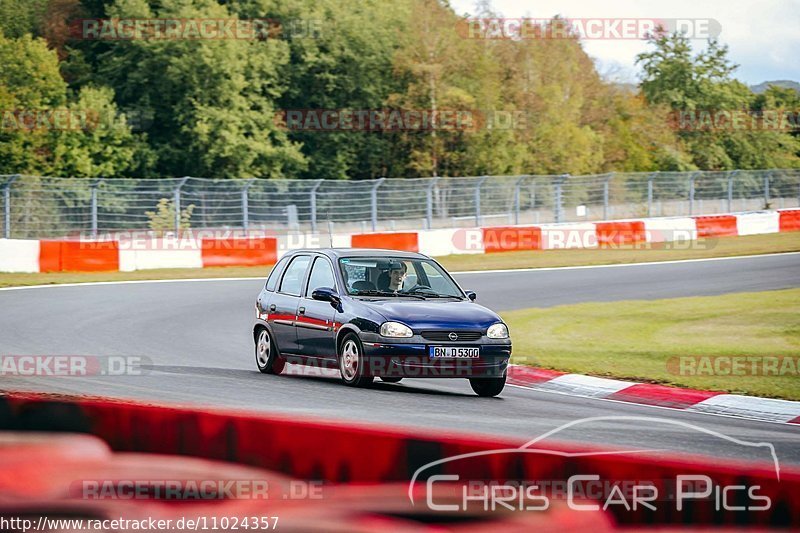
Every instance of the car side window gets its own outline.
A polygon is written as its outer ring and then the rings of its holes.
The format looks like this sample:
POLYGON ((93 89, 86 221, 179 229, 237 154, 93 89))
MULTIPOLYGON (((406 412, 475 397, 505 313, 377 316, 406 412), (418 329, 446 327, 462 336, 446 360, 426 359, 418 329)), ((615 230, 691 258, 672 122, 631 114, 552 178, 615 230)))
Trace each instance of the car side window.
POLYGON ((279 292, 289 295, 296 296, 300 296, 305 273, 311 258, 308 256, 297 256, 291 261, 284 274, 280 285, 279 292))
POLYGON ((289 258, 283 258, 274 266, 267 280, 266 285, 266 290, 270 291, 274 291, 281 273, 287 262, 289 258))
POLYGON ((321 257, 317 257, 314 262, 309 279, 308 285, 306 291, 306 297, 311 297, 312 292, 316 289, 323 287, 336 289, 333 271, 329 261, 321 257))

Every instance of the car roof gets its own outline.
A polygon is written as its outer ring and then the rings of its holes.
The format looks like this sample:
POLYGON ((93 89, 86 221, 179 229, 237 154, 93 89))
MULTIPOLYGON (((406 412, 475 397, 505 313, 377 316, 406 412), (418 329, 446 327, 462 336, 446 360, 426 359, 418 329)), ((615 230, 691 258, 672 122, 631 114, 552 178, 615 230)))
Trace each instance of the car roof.
POLYGON ((386 249, 358 248, 322 248, 318 249, 303 249, 293 250, 289 253, 293 255, 304 253, 319 253, 324 254, 331 258, 336 259, 343 257, 371 257, 376 256, 380 257, 409 258, 427 259, 427 256, 419 253, 386 249))

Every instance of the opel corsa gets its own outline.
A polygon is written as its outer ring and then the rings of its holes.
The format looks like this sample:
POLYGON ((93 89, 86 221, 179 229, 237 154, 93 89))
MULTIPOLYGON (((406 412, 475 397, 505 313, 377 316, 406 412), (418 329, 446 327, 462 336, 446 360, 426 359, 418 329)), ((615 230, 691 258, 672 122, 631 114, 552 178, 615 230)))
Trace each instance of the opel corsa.
POLYGON ((463 290, 439 263, 423 254, 385 250, 361 249, 295 250, 282 258, 271 272, 256 301, 256 321, 253 331, 256 363, 261 373, 278 374, 290 363, 338 369, 345 385, 361 387, 371 384, 376 377, 385 382, 395 383, 406 377, 423 378, 466 378, 478 396, 496 396, 503 390, 511 351, 511 342, 507 326, 496 313, 476 303, 476 293, 463 290))

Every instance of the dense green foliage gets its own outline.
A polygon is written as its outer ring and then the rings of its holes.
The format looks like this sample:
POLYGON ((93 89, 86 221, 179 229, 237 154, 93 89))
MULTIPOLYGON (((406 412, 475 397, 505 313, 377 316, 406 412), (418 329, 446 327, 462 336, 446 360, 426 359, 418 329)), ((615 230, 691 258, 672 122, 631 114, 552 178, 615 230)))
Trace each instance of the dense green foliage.
MULTIPOLYGON (((675 113, 709 110, 759 111, 798 108, 800 97, 791 89, 772 87, 758 96, 736 79, 725 47, 713 42, 694 56, 687 40, 679 35, 653 37, 650 51, 639 56, 644 78, 637 93, 602 80, 577 38, 504 40, 464 38, 463 19, 441 0, 0 0, 0 106, 4 119, 0 134, 0 172, 75 176, 173 176, 359 179, 367 178, 504 174, 579 174, 626 171, 800 167, 798 139, 787 131, 684 131, 673 126, 675 113), (76 38, 77 21, 88 18, 153 19, 273 19, 281 22, 281 34, 265 39, 170 39, 84 40, 76 38), (476 127, 419 131, 303 131, 284 127, 281 110, 470 110, 476 127), (22 128, 12 120, 20 110, 48 111, 55 109, 90 118, 75 128, 22 128)), ((486 1, 475 16, 494 17, 486 1)))

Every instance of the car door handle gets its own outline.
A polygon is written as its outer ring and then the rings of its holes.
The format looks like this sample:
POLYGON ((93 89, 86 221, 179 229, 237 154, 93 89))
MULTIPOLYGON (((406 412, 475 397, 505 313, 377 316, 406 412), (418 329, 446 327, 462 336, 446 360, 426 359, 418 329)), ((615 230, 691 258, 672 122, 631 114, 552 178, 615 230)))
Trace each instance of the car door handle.
POLYGON ((298 309, 298 313, 300 314, 304 314, 305 312, 305 307, 301 307, 298 309))
POLYGON ((269 310, 273 312, 276 311, 276 306, 275 304, 271 304, 269 307, 269 310))

